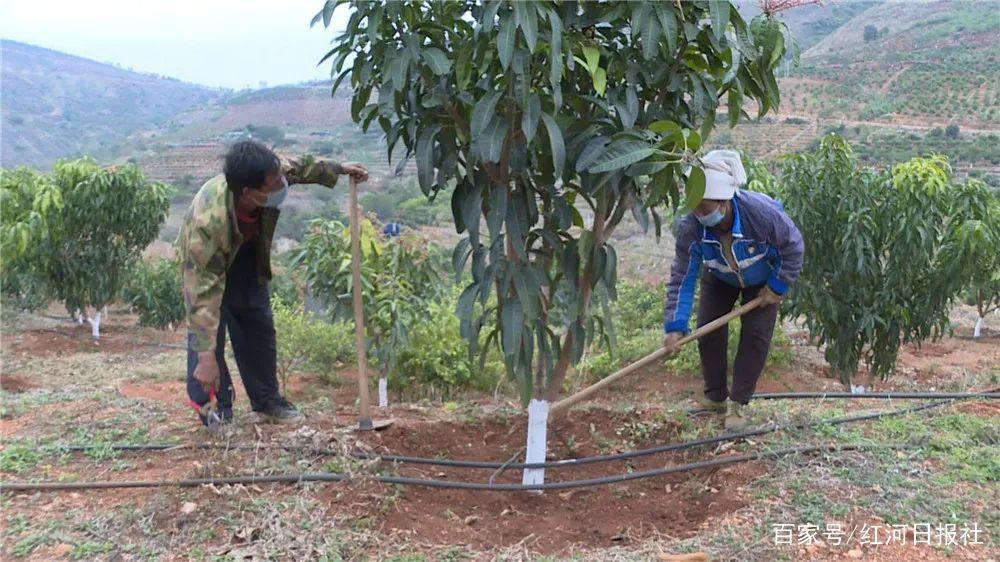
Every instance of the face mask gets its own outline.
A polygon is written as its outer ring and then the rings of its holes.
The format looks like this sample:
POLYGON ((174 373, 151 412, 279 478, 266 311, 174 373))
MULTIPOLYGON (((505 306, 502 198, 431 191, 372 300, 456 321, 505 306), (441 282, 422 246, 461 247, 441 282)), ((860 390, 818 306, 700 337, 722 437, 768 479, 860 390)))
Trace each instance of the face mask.
POLYGON ((714 227, 723 221, 725 214, 718 208, 717 208, 707 215, 703 216, 695 215, 698 221, 703 225, 707 227, 714 227))
POLYGON ((287 179, 282 174, 282 181, 283 187, 278 191, 269 194, 268 198, 264 206, 271 208, 277 208, 282 204, 286 197, 288 192, 288 184, 287 179))

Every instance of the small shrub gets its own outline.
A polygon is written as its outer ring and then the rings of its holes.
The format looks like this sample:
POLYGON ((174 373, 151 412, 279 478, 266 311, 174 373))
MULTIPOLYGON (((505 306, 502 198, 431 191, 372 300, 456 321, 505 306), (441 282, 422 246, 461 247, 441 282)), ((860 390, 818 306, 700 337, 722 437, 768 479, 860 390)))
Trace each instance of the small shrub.
POLYGON ((283 390, 287 389, 288 378, 294 372, 306 370, 315 372, 324 380, 335 382, 333 371, 338 364, 353 361, 355 353, 354 331, 353 322, 341 321, 330 323, 304 311, 301 304, 293 305, 287 304, 279 298, 275 298, 272 303, 277 343, 278 373, 282 383, 283 390))
POLYGON ((468 344, 461 336, 459 319, 455 312, 457 304, 457 295, 454 291, 445 298, 429 303, 425 318, 413 325, 409 332, 407 345, 400 357, 399 381, 389 381, 394 386, 429 386, 433 389, 441 389, 446 396, 452 390, 466 388, 489 390, 497 383, 503 371, 503 366, 494 350, 489 351, 484 368, 480 370, 478 358, 470 356, 468 344))
POLYGON ((179 267, 176 261, 164 259, 157 259, 152 261, 140 261, 133 270, 131 277, 123 289, 122 298, 132 310, 138 313, 140 325, 161 328, 175 326, 185 317, 183 290, 179 267))

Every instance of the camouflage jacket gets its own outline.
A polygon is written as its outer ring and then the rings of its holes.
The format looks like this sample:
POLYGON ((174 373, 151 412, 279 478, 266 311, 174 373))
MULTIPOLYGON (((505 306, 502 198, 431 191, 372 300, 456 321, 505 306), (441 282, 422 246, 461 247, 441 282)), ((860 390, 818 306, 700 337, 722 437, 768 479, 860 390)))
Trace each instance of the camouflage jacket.
MULTIPOLYGON (((206 182, 195 196, 185 216, 177 242, 179 252, 189 332, 194 335, 193 349, 198 352, 213 350, 220 321, 222 300, 226 284, 226 274, 243 241, 236 218, 234 198, 223 176, 219 175, 206 182)), ((308 155, 298 159, 282 158, 282 170, 290 184, 318 184, 333 188, 337 181, 340 164, 318 160, 308 155)), ((252 242, 258 257, 258 283, 264 283, 271 279, 270 252, 277 221, 280 213, 279 209, 262 208, 260 232, 252 242)))

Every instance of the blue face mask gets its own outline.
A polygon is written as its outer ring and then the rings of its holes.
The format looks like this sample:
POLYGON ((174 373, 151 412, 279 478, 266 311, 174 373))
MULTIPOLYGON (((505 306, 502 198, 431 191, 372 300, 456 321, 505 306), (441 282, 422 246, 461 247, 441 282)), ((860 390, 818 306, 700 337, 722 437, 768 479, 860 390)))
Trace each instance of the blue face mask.
POLYGON ((718 208, 717 208, 706 216, 695 215, 697 220, 703 225, 707 227, 712 227, 716 226, 724 220, 725 214, 718 208))
POLYGON ((283 187, 278 191, 269 194, 268 198, 264 206, 271 208, 278 208, 284 201, 287 196, 288 190, 288 185, 287 178, 282 176, 283 187))

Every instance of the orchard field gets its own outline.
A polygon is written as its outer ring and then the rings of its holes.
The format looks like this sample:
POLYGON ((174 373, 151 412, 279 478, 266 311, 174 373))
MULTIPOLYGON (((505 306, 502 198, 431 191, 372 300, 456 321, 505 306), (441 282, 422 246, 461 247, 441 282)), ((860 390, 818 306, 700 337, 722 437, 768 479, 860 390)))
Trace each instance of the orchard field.
MULTIPOLYGON (((660 553, 707 552, 716 560, 844 559, 861 550, 866 560, 985 560, 997 555, 995 546, 791 546, 775 544, 775 524, 860 526, 979 523, 985 541, 997 533, 997 422, 1000 412, 994 403, 973 402, 857 424, 782 431, 734 444, 727 443, 618 462, 550 471, 552 480, 601 476, 784 447, 834 443, 913 444, 906 449, 787 457, 592 488, 544 493, 444 491, 371 482, 367 477, 380 474, 485 482, 493 471, 344 460, 344 452, 396 453, 422 457, 504 461, 525 444, 523 412, 510 392, 464 390, 442 399, 414 389, 391 394, 391 408, 378 416, 397 420, 384 432, 359 434, 348 429, 357 419, 355 371, 347 364, 316 372, 302 368, 289 378, 290 397, 309 417, 302 428, 255 424, 241 388, 232 436, 210 452, 184 447, 209 442, 185 402, 183 332, 138 327, 136 316, 112 306, 99 345, 92 343, 89 328, 71 324, 57 306, 37 315, 4 311, 2 450, 3 481, 47 480, 64 481, 179 479, 209 476, 327 471, 352 474, 351 483, 258 484, 4 495, 4 557, 8 559, 205 559, 558 560, 656 560, 660 553), (147 452, 115 451, 111 444, 177 444, 174 450, 147 452), (84 446, 83 452, 65 452, 67 446, 84 446)), ((553 459, 606 454, 718 435, 721 429, 707 418, 687 416, 683 401, 701 388, 694 356, 675 364, 651 368, 551 427, 553 459)), ((976 313, 962 305, 952 312, 956 334, 939 342, 902 350, 896 376, 875 390, 959 391, 997 386, 1000 322, 992 315, 978 342, 969 338, 976 313)), ((801 327, 785 323, 786 334, 761 383, 759 391, 840 390, 801 327)), ((753 427, 817 421, 860 412, 899 410, 912 405, 901 401, 759 401, 752 414, 753 427)), ((498 482, 520 482, 520 470, 508 470, 498 482)))
MULTIPOLYGON (((356 154, 374 173, 361 193, 359 218, 349 207, 347 177, 331 191, 294 186, 278 229, 270 288, 281 389, 306 417, 299 425, 269 425, 251 412, 238 376, 234 423, 215 433, 199 424, 185 393, 187 325, 174 239, 191 195, 218 167, 218 151, 198 145, 145 146, 111 166, 87 156, 62 160, 50 168, 4 168, 0 176, 2 289, 0 356, 0 547, 4 559, 201 560, 996 560, 1000 555, 1000 193, 994 185, 998 151, 989 126, 995 120, 995 88, 980 78, 995 68, 995 36, 985 59, 972 66, 946 33, 938 46, 949 73, 889 56, 859 66, 823 39, 790 80, 786 66, 798 59, 786 16, 810 2, 762 1, 753 15, 728 2, 328 2, 311 21, 334 36, 328 53, 316 53, 333 78, 332 100, 284 87, 241 94, 221 108, 187 111, 165 136, 173 143, 188 135, 211 137, 221 119, 233 140, 247 134, 286 155, 300 149, 329 159, 356 154), (746 431, 725 432, 720 418, 690 406, 703 387, 696 345, 662 351, 667 278, 675 252, 673 226, 706 195, 705 152, 719 146, 740 149, 750 189, 779 199, 806 239, 805 268, 786 297, 746 431), (267 122, 275 103, 288 103, 315 130, 290 134, 267 122), (569 408, 565 400, 641 360, 642 368, 569 408), (934 97, 902 95, 929 73, 949 86, 934 97), (842 81, 871 84, 886 64, 901 65, 878 94, 842 81), (887 129, 886 115, 907 119, 933 112, 920 130, 887 129), (810 107, 838 90, 850 91, 833 110, 810 107), (392 421, 379 431, 356 431, 371 419, 392 421), (345 31, 332 31, 337 10, 347 10, 345 31), (864 123, 850 120, 864 97, 864 123), (780 115, 789 105, 805 117, 780 115)), ((981 20, 990 4, 942 17, 935 4, 918 12, 988 43, 981 20)), ((865 27, 865 43, 911 42, 925 24, 910 20, 895 30, 865 27)), ((727 327, 731 362, 741 333, 737 319, 727 327)), ((837 12, 855 28, 866 7, 837 12)))

